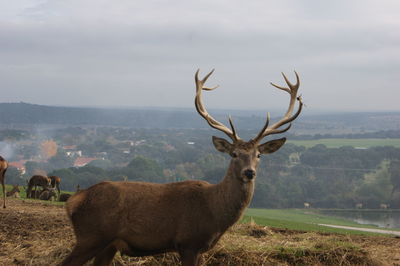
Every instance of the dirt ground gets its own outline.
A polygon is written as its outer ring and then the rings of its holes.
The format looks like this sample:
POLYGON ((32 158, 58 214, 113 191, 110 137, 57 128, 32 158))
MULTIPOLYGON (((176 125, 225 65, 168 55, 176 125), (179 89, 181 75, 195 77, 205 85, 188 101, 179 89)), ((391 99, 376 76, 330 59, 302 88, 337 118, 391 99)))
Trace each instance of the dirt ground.
MULTIPOLYGON (((225 235, 214 249, 203 255, 203 265, 210 265, 400 265, 400 238, 384 236, 383 237, 350 235, 324 234, 276 229, 247 224, 236 226, 225 235)), ((7 209, 0 209, 0 265, 57 265, 65 258, 72 248, 75 242, 74 235, 63 206, 57 206, 38 201, 26 201, 10 198, 7 202, 7 209)), ((153 257, 133 258, 117 255, 112 265, 179 265, 179 261, 175 253, 153 257)))

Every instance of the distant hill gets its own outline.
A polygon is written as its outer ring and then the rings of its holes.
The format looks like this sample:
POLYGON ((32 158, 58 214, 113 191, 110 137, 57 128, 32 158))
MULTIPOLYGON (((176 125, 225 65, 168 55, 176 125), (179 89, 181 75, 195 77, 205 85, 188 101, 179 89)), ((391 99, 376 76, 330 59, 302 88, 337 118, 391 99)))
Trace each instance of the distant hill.
MULTIPOLYGON (((207 124, 194 110, 186 109, 161 108, 131 109, 75 107, 63 107, 47 106, 25 103, 0 103, 0 126, 5 127, 23 125, 27 125, 92 126, 115 126, 139 128, 192 128, 196 129, 209 128, 207 124)), ((400 112, 328 113, 321 115, 307 115, 306 107, 303 113, 295 124, 291 132, 298 134, 342 134, 366 132, 385 130, 400 130, 400 112)), ((265 122, 265 116, 256 111, 252 114, 248 111, 228 110, 210 110, 214 117, 221 122, 228 124, 227 120, 228 114, 234 114, 233 118, 238 130, 259 130, 265 122)))

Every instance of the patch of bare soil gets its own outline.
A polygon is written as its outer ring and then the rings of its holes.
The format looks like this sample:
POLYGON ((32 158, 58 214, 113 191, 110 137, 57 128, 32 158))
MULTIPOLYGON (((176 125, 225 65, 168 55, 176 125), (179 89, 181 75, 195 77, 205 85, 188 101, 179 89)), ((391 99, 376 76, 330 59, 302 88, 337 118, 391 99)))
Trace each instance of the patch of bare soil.
MULTIPOLYGON (((203 265, 396 265, 400 265, 400 238, 381 236, 383 237, 352 235, 324 234, 269 228, 251 224, 233 226, 214 249, 203 255, 203 265)), ((65 212, 64 207, 52 205, 39 201, 33 202, 13 199, 9 199, 7 209, 0 209, 0 265, 57 265, 64 259, 71 250, 75 242, 73 231, 65 212)), ((179 265, 179 260, 176 254, 170 253, 152 257, 134 258, 117 255, 113 261, 113 265, 179 265)))

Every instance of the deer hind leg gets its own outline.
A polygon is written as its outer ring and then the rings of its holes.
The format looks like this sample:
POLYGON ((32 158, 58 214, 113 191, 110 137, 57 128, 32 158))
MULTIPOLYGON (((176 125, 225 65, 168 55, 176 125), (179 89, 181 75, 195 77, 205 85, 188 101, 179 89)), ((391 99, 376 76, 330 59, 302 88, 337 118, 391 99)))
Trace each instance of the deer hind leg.
POLYGON ((196 250, 180 250, 179 253, 181 260, 182 266, 196 266, 200 265, 200 252, 199 252, 196 250))
POLYGON ((4 183, 4 179, 1 180, 3 195, 3 208, 6 208, 5 200, 6 196, 5 186, 4 183))
POLYGON ((110 265, 117 251, 121 251, 121 254, 125 254, 133 256, 135 256, 135 254, 127 242, 121 239, 116 239, 113 241, 101 251, 97 254, 94 261, 94 265, 99 266, 106 266, 110 265))
POLYGON ((0 172, 0 178, 2 186, 3 196, 3 208, 6 208, 6 202, 5 204, 6 198, 5 200, 6 196, 5 185, 4 181, 5 177, 5 174, 7 170, 7 168, 6 168, 1 171, 0 172))
POLYGON ((86 244, 88 243, 82 244, 84 243, 77 243, 77 244, 74 248, 70 254, 60 265, 61 266, 78 266, 83 265, 92 258, 103 249, 104 249, 104 245, 96 242, 97 243, 86 244))

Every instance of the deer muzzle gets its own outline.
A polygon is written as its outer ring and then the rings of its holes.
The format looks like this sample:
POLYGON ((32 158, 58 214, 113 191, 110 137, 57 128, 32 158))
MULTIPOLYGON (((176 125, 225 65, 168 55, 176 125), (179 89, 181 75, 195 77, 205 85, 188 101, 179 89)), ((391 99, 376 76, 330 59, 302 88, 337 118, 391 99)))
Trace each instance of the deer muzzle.
POLYGON ((252 180, 256 175, 256 174, 255 170, 251 169, 246 169, 243 173, 245 177, 249 179, 250 180, 252 180))

